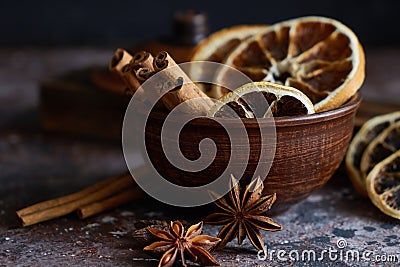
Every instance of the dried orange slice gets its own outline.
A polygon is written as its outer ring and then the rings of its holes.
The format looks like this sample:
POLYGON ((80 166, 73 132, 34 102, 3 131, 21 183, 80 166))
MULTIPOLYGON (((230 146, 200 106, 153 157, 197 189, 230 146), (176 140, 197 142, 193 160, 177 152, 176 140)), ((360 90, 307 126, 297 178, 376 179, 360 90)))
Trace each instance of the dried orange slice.
POLYGON ((392 125, 400 120, 400 112, 396 112, 392 113, 374 117, 365 123, 354 137, 352 141, 349 146, 346 156, 345 161, 347 172, 349 177, 357 191, 361 193, 362 195, 367 196, 367 192, 365 186, 365 180, 366 176, 363 176, 361 172, 361 163, 362 157, 368 145, 381 133, 386 129, 392 125))
POLYGON ((400 150, 399 150, 376 165, 368 175, 366 181, 366 186, 369 197, 375 206, 379 208, 382 212, 394 218, 400 219, 400 150))
POLYGON ((362 176, 366 177, 373 168, 377 164, 392 154, 400 150, 400 120, 387 128, 381 133, 368 145, 363 154, 361 160, 361 164, 360 168, 362 176))
POLYGON ((294 88, 267 82, 254 82, 252 83, 248 83, 233 91, 228 93, 218 100, 208 112, 208 116, 215 117, 228 117, 255 118, 276 117, 302 115, 311 114, 315 112, 312 104, 308 97, 300 91, 294 88))
MULTIPOLYGON (((239 25, 217 31, 202 41, 195 47, 191 57, 191 61, 211 61, 220 63, 224 61, 229 53, 233 50, 244 40, 267 29, 268 25, 239 25)), ((221 96, 222 92, 214 92, 210 84, 202 84, 198 84, 201 89, 211 97, 217 98, 221 96)), ((194 80, 202 80, 198 78, 202 75, 203 69, 192 70, 189 76, 194 80)))
MULTIPOLYGON (((339 107, 355 94, 364 81, 365 71, 365 64, 364 53, 356 35, 346 26, 335 20, 322 17, 304 17, 275 24, 269 27, 263 32, 243 41, 239 46, 232 51, 223 63, 233 67, 245 73, 254 81, 267 81, 287 85, 298 89, 308 96, 314 105, 317 112, 333 109, 339 107)), ((229 76, 224 68, 216 74, 216 84, 223 84, 229 76)), ((213 89, 217 92, 220 91, 224 94, 224 90, 213 89)))
POLYGON ((200 42, 195 48, 191 57, 191 61, 205 61, 222 62, 230 52, 240 44, 244 40, 267 29, 268 25, 239 25, 228 28, 223 29, 214 33, 205 39, 200 42))

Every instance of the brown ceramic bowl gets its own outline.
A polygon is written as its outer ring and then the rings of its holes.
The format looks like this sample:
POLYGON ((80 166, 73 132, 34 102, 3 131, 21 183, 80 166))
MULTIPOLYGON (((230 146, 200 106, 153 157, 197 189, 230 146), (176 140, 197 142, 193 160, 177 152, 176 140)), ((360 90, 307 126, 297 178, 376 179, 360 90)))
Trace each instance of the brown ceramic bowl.
MULTIPOLYGON (((353 132, 356 111, 360 104, 361 98, 358 93, 344 105, 334 110, 305 116, 275 118, 276 134, 276 153, 269 173, 264 182, 266 193, 277 193, 277 204, 282 209, 305 198, 315 190, 324 185, 332 176, 339 166, 344 156, 353 132)), ((167 114, 153 112, 150 116, 146 128, 146 141, 147 151, 153 164, 163 177, 176 184, 187 186, 195 186, 207 184, 218 177, 225 170, 226 162, 229 158, 230 145, 228 137, 221 126, 205 118, 193 120, 184 127, 180 133, 179 145, 183 154, 189 159, 197 159, 200 155, 198 148, 199 142, 205 138, 212 138, 217 145, 217 154, 213 163, 205 170, 198 172, 184 172, 171 165, 163 153, 160 138, 161 126, 167 114)), ((245 125, 249 138, 251 151, 248 163, 245 159, 239 163, 246 165, 244 181, 248 181, 248 177, 252 177, 255 167, 260 159, 258 147, 260 142, 259 125, 252 119, 227 119, 226 124, 233 129, 245 125)), ((236 155, 239 159, 241 155, 236 155)))

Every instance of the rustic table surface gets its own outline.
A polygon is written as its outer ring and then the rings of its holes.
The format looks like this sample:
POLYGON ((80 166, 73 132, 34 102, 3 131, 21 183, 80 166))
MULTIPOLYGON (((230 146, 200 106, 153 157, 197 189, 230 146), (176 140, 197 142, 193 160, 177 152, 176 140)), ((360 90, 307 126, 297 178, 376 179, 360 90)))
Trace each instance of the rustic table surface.
MULTIPOLYGON (((114 48, 66 48, 30 49, 0 49, 0 266, 157 266, 157 261, 150 258, 138 248, 132 245, 130 234, 134 229, 133 222, 139 219, 183 219, 193 222, 199 219, 197 211, 167 207, 150 200, 143 204, 133 203, 85 220, 80 220, 73 214, 62 218, 25 228, 19 227, 15 214, 16 210, 33 203, 73 192, 107 177, 120 173, 126 169, 120 144, 95 141, 86 139, 44 133, 40 127, 38 117, 38 86, 41 80, 74 69, 94 65, 106 65, 114 48)), ((353 189, 344 172, 339 170, 328 184, 285 213, 273 218, 284 226, 284 231, 272 233, 266 232, 264 236, 271 256, 264 260, 258 258, 247 239, 241 247, 232 242, 224 251, 213 253, 222 266, 297 266, 306 265, 313 266, 334 265, 343 266, 398 265, 400 261, 400 222, 382 214, 366 199, 358 195, 353 189), (310 250, 316 253, 316 260, 308 256, 310 250), (356 257, 359 252, 360 260, 356 257), (296 261, 297 254, 300 259, 296 261)), ((399 102, 400 82, 400 49, 375 50, 370 48, 367 52, 367 79, 363 89, 364 97, 399 102)), ((216 236, 219 227, 206 226, 204 232, 216 236)))

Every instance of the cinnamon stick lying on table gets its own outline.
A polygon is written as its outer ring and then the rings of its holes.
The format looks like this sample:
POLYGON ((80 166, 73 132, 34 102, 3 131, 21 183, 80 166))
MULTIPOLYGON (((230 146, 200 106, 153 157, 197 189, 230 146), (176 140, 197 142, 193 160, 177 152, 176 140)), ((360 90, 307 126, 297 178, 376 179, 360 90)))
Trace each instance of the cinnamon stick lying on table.
POLYGON ((109 198, 104 199, 78 208, 77 213, 80 218, 84 219, 102 212, 109 210, 138 199, 142 197, 145 193, 138 187, 134 188, 131 188, 123 191, 109 198))
POLYGON ((121 178, 121 176, 115 176, 117 177, 112 177, 97 183, 78 192, 65 196, 53 199, 38 203, 17 211, 17 214, 19 217, 42 211, 47 209, 77 200, 85 196, 89 195, 110 184, 115 182, 121 178))
POLYGON ((116 206, 117 205, 121 205, 135 199, 142 197, 144 194, 134 182, 133 178, 127 174, 117 176, 107 179, 80 191, 72 194, 51 200, 45 201, 17 211, 17 216, 22 225, 23 226, 27 226, 59 217, 81 209, 83 208, 82 216, 85 218, 116 206))

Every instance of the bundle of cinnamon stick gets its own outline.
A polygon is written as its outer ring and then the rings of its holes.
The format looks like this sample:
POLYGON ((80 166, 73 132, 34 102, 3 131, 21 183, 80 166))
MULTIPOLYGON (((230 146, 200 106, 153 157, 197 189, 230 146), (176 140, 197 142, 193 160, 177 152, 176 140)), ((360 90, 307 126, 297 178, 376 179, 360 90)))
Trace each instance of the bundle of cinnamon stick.
POLYGON ((27 226, 63 216, 73 212, 77 212, 78 216, 83 219, 138 199, 144 196, 144 192, 135 183, 131 175, 125 173, 99 182, 78 192, 68 195, 36 204, 17 211, 17 216, 22 226, 27 226))
POLYGON ((172 110, 180 104, 185 103, 185 107, 181 111, 193 114, 201 115, 205 115, 209 109, 214 105, 213 101, 194 84, 186 74, 176 63, 167 52, 161 52, 154 57, 149 53, 145 51, 138 52, 133 57, 125 50, 121 49, 117 49, 109 64, 109 70, 119 75, 129 89, 128 94, 140 93, 139 97, 144 101, 150 100, 151 96, 157 99, 161 97, 162 105, 168 110, 172 110), (153 88, 145 88, 150 90, 145 92, 137 90, 151 77, 154 77, 155 81, 152 81, 153 88))
MULTIPOLYGON (((152 97, 161 100, 155 104, 155 108, 162 108, 170 110, 183 103, 187 104, 181 110, 192 114, 203 115, 214 105, 213 101, 196 86, 176 63, 167 52, 161 52, 154 57, 150 53, 143 51, 137 53, 133 56, 123 49, 117 49, 109 65, 110 71, 118 75, 129 89, 126 93, 130 94, 139 93, 139 99, 143 101, 151 101, 152 97), (145 88, 151 92, 137 90, 154 75, 157 77, 151 83, 154 87, 148 86, 145 88)), ((128 174, 124 174, 107 179, 73 194, 35 204, 17 211, 17 216, 22 226, 27 226, 59 217, 73 212, 77 212, 78 216, 83 219, 142 197, 144 193, 135 183, 132 177, 128 174)))

